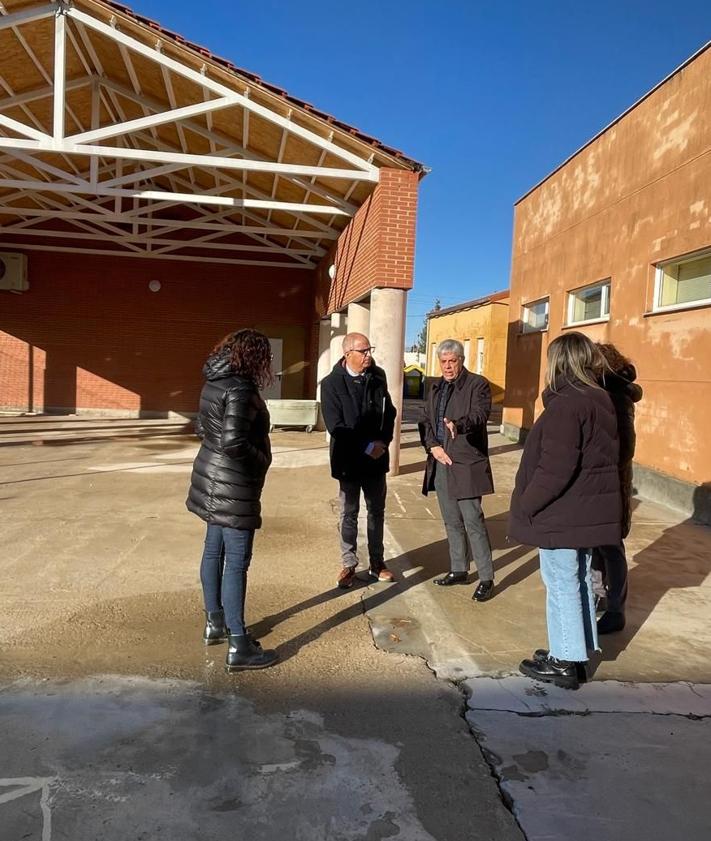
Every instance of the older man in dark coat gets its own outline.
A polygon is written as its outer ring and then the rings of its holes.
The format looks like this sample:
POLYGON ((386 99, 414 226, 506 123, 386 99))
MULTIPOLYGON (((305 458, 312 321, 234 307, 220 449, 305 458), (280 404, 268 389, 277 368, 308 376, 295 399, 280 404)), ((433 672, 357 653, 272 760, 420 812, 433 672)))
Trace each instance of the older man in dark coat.
POLYGON ((467 583, 470 553, 474 559, 479 576, 479 583, 473 595, 475 601, 486 601, 494 594, 494 575, 491 548, 481 503, 482 496, 494 492, 488 449, 487 423, 491 408, 491 393, 488 381, 482 376, 469 372, 464 366, 464 351, 460 341, 448 339, 440 343, 437 352, 442 374, 441 380, 434 385, 426 401, 422 440, 428 455, 423 486, 423 495, 435 490, 448 537, 450 556, 450 571, 433 582, 440 586, 467 583))

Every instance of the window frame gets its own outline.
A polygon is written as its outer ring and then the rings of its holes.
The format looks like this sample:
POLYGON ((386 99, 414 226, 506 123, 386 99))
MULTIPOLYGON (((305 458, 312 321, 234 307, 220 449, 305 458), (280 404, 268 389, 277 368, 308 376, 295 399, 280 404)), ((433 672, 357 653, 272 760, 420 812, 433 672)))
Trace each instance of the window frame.
POLYGON ((521 327, 520 334, 525 335, 535 333, 545 332, 549 329, 550 319, 550 296, 548 295, 521 304, 521 327), (526 316, 532 307, 541 303, 545 303, 545 326, 541 327, 534 327, 526 320, 526 316))
POLYGON ((567 291, 567 299, 565 327, 576 327, 590 324, 603 323, 610 320, 611 300, 611 276, 589 284, 583 285, 567 291), (588 319, 574 320, 573 316, 576 299, 576 294, 584 290, 592 289, 600 286, 602 291, 600 305, 600 316, 588 319))
POLYGON ((678 303, 665 305, 661 303, 665 270, 668 266, 676 266, 677 270, 681 265, 711 256, 711 248, 707 248, 679 257, 664 260, 658 263, 654 264, 655 270, 654 288, 652 304, 652 313, 671 312, 707 306, 711 306, 711 297, 678 303))

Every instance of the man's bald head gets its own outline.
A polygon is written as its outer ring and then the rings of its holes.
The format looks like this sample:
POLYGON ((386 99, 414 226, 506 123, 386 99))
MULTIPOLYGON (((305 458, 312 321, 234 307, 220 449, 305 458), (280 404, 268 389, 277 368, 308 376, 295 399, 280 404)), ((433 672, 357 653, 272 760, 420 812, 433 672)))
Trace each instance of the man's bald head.
POLYGON ((372 348, 368 337, 361 333, 353 332, 346 335, 343 340, 342 347, 347 366, 354 372, 360 374, 372 364, 372 348))

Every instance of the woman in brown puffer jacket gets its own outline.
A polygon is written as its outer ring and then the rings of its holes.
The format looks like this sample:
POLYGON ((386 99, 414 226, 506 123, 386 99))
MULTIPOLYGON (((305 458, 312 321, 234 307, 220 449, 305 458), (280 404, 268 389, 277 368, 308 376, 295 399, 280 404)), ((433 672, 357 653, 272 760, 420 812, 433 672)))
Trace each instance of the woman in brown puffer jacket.
POLYGON ((617 421, 611 399, 599 383, 604 363, 598 347, 581 333, 568 332, 552 341, 549 347, 545 390, 543 394, 544 410, 527 437, 511 503, 508 535, 522 543, 539 546, 541 573, 547 592, 546 608, 549 650, 540 649, 519 665, 522 674, 574 690, 579 684, 577 664, 587 661, 589 652, 598 648, 591 578, 592 547, 619 543, 621 532, 621 505, 618 472, 618 438, 617 421))

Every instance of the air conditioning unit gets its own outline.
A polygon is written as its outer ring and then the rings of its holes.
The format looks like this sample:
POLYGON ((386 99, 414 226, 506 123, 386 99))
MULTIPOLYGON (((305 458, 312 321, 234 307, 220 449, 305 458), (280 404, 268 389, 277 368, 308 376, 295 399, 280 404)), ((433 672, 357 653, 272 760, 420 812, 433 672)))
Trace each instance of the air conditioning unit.
POLYGON ((8 252, 0 252, 0 290, 6 290, 18 292, 24 292, 30 287, 27 278, 27 258, 24 254, 8 252))

